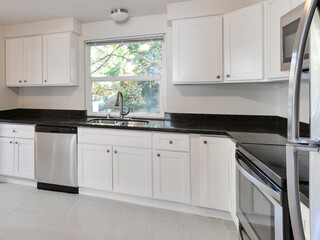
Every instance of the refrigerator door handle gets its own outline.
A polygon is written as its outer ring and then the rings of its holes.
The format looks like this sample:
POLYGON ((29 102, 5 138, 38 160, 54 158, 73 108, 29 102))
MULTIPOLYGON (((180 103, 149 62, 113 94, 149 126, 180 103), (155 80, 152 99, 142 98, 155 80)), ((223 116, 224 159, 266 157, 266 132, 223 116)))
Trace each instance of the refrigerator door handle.
POLYGON ((286 148, 286 152, 287 160, 286 158, 287 170, 287 185, 289 208, 290 212, 290 216, 294 237, 295 240, 305 240, 305 238, 302 220, 300 203, 299 188, 300 190, 299 181, 299 168, 297 154, 297 147, 288 145, 286 148))
POLYGON ((288 141, 295 143, 318 144, 320 143, 317 139, 306 139, 300 138, 299 119, 300 108, 299 104, 300 96, 301 78, 302 66, 303 68, 304 53, 313 17, 318 4, 318 0, 306 0, 304 11, 300 21, 296 36, 292 57, 290 73, 289 85, 288 104, 288 141))

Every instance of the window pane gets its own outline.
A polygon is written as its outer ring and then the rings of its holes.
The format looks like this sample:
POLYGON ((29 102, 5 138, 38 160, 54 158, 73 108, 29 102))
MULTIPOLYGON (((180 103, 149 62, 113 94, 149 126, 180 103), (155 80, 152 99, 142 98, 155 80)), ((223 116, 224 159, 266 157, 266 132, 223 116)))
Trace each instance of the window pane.
POLYGON ((160 113, 159 94, 159 81, 117 81, 113 82, 92 82, 92 112, 119 112, 119 107, 115 107, 115 103, 117 96, 117 92, 120 91, 123 93, 124 101, 124 108, 126 112, 129 108, 133 108, 133 113, 160 113))
POLYGON ((146 42, 122 43, 109 45, 97 46, 91 46, 90 49, 91 50, 90 63, 91 77, 114 77, 137 76, 154 76, 161 75, 162 67, 162 41, 148 41, 146 42))

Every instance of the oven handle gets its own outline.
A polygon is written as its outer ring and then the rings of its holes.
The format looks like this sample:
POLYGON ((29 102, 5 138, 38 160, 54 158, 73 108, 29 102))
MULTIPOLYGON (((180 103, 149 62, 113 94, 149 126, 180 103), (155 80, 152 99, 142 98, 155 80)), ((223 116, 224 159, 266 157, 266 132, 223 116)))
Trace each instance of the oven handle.
POLYGON ((279 202, 281 201, 281 194, 278 192, 274 190, 264 183, 260 181, 253 176, 242 167, 238 159, 237 160, 237 167, 240 172, 252 183, 257 187, 263 192, 269 195, 279 202))

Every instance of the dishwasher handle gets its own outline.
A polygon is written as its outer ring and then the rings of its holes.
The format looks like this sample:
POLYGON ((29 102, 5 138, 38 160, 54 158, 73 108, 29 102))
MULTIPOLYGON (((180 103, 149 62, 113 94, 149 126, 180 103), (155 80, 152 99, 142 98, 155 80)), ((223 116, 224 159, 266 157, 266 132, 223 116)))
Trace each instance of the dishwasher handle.
POLYGON ((57 126, 40 125, 36 125, 36 132, 49 133, 53 133, 70 134, 77 134, 77 127, 73 127, 57 126))

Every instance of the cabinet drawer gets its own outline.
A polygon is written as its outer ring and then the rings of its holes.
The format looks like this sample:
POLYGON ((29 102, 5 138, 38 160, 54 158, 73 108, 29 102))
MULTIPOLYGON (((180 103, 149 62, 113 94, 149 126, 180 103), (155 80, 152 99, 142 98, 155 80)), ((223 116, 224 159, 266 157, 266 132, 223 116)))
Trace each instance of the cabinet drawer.
POLYGON ((189 135, 187 134, 179 134, 155 133, 153 136, 153 148, 156 149, 163 150, 182 151, 189 152, 189 135))
POLYGON ((35 129, 33 125, 28 125, 10 124, 0 124, 0 136, 5 137, 24 138, 29 138, 33 139, 35 135, 35 129))
POLYGON ((120 146, 135 147, 142 148, 151 148, 151 133, 149 132, 126 130, 99 129, 89 128, 78 128, 78 143, 95 144, 105 145, 120 146))

